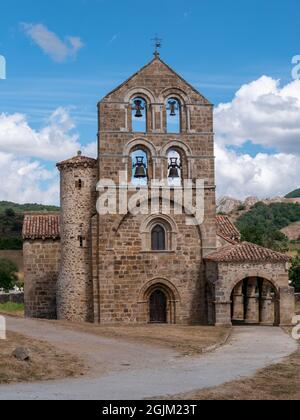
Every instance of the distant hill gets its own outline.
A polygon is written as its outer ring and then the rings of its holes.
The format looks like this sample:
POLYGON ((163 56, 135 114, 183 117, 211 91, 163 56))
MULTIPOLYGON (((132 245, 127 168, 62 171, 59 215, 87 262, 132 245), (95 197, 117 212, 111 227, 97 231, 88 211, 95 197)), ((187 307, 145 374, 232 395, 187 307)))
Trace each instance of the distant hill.
POLYGON ((300 188, 298 189, 297 189, 291 192, 284 197, 286 198, 300 198, 300 188))
POLYGON ((242 239, 251 242, 276 250, 285 251, 289 248, 288 236, 282 230, 290 225, 300 221, 300 204, 294 203, 272 203, 268 205, 259 201, 248 211, 241 214, 237 219, 235 223, 242 235, 242 239))
POLYGON ((0 250, 18 250, 22 249, 22 227, 23 223, 24 213, 30 211, 57 211, 60 209, 55 206, 48 206, 37 204, 17 204, 12 202, 0 201, 0 250))
POLYGON ((19 204, 11 202, 4 201, 0 201, 0 213, 6 213, 4 212, 8 209, 12 209, 15 213, 22 213, 30 211, 58 211, 59 209, 58 207, 54 206, 45 205, 37 204, 29 204, 31 203, 25 204, 19 204))

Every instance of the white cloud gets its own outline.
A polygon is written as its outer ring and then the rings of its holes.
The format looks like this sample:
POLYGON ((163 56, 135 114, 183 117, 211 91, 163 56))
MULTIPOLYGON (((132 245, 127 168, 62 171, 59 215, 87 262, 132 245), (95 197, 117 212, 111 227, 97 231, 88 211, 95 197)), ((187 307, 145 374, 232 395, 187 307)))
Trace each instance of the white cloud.
POLYGON ((44 204, 50 204, 48 203, 58 204, 59 200, 59 190, 58 175, 55 169, 52 171, 47 170, 40 162, 25 158, 23 159, 6 153, 0 152, 0 176, 1 180, 0 189, 0 199, 2 200, 13 201, 21 203, 36 202, 44 204))
POLYGON ((109 45, 115 42, 118 38, 118 34, 114 34, 111 39, 110 39, 108 43, 109 45))
POLYGON ((74 124, 67 109, 59 108, 50 116, 45 126, 38 130, 34 130, 28 123, 25 114, 0 114, 0 179, 3 180, 0 185, 0 200, 16 201, 21 203, 30 202, 36 202, 48 204, 59 204, 59 178, 55 163, 73 156, 81 149, 87 156, 96 156, 97 145, 96 141, 84 146, 80 145, 78 133, 73 134, 74 124), (51 169, 46 169, 46 161, 51 169))
POLYGON ((72 36, 68 36, 63 40, 58 37, 54 32, 50 31, 47 27, 42 24, 22 23, 22 27, 27 36, 29 36, 35 44, 36 44, 42 49, 44 53, 51 57, 54 61, 59 62, 65 61, 70 58, 76 58, 77 53, 84 45, 79 37, 72 36))
POLYGON ((300 156, 289 154, 280 153, 272 155, 260 153, 253 157, 247 154, 238 154, 233 151, 229 151, 226 147, 216 145, 216 161, 217 195, 219 196, 228 195, 236 198, 243 199, 249 196, 256 196, 260 198, 265 198, 277 196, 283 196, 292 190, 299 188, 300 170, 300 156))
MULTIPOLYGON (((0 150, 7 153, 53 161, 62 160, 74 155, 81 147, 78 134, 73 132, 74 124, 67 109, 63 108, 59 108, 52 113, 48 120, 47 125, 39 130, 34 130, 28 123, 25 114, 0 114, 0 150)), ((89 147, 92 149, 92 145, 89 147)))
POLYGON ((242 199, 248 196, 256 196, 263 198, 279 195, 284 195, 291 190, 300 187, 300 81, 294 81, 284 86, 280 86, 280 82, 264 75, 261 78, 243 86, 238 90, 231 102, 218 105, 215 110, 216 156, 216 168, 218 192, 218 196, 229 195, 242 199), (243 145, 249 140, 258 145, 275 150, 275 153, 259 153, 253 157, 243 151, 243 145), (240 146, 240 153, 231 150, 229 146, 240 146))
POLYGON ((216 137, 219 144, 242 146, 248 139, 254 143, 265 147, 272 148, 279 152, 300 154, 300 81, 296 80, 282 87, 279 81, 266 76, 263 76, 257 80, 243 86, 238 90, 232 102, 218 105, 215 110, 215 121, 216 137))

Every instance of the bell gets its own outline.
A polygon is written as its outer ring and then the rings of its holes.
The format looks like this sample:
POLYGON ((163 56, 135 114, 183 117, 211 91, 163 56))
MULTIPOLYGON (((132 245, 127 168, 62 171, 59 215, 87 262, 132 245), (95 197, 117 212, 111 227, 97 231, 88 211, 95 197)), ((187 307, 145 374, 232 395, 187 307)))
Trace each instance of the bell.
POLYGON ((173 178, 178 178, 180 177, 179 173, 180 165, 178 163, 178 159, 176 158, 171 158, 171 162, 169 166, 169 170, 170 170, 169 174, 169 178, 175 179, 173 178))
POLYGON ((144 109, 144 107, 142 105, 142 101, 140 100, 136 100, 134 101, 135 107, 133 108, 136 112, 135 117, 138 118, 142 118, 143 116, 142 112, 144 109))
POLYGON ((176 108, 177 102, 175 101, 169 101, 170 116, 172 117, 176 116, 176 114, 177 106, 176 108))
POLYGON ((147 176, 146 170, 146 166, 144 163, 144 158, 142 157, 137 157, 137 161, 135 165, 134 166, 135 170, 135 174, 134 177, 138 179, 141 178, 146 178, 147 176))

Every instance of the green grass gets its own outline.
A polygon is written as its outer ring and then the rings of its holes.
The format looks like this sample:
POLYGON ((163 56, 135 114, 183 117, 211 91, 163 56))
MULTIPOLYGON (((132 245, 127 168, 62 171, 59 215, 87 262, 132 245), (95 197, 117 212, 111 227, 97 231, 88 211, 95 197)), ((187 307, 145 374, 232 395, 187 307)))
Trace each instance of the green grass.
POLYGON ((0 304, 0 312, 7 312, 11 313, 20 312, 24 311, 24 304, 20 304, 11 302, 6 302, 8 303, 0 304))

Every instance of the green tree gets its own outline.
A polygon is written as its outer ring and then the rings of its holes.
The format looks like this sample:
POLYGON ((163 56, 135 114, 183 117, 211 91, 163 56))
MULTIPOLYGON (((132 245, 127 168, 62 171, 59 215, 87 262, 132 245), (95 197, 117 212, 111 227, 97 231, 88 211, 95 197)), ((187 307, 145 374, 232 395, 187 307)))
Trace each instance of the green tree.
POLYGON ((6 208, 8 209, 5 209, 5 216, 11 218, 15 217, 16 215, 14 210, 10 208, 6 208))
POLYGON ((293 287, 294 287, 296 292, 299 293, 300 293, 300 251, 298 251, 298 255, 294 258, 290 269, 289 272, 289 277, 293 287))
POLYGON ((5 289, 3 290, 7 291, 11 290, 17 283, 18 281, 18 275, 17 277, 18 269, 18 268, 16 264, 9 260, 4 258, 0 258, 0 288, 5 289))

